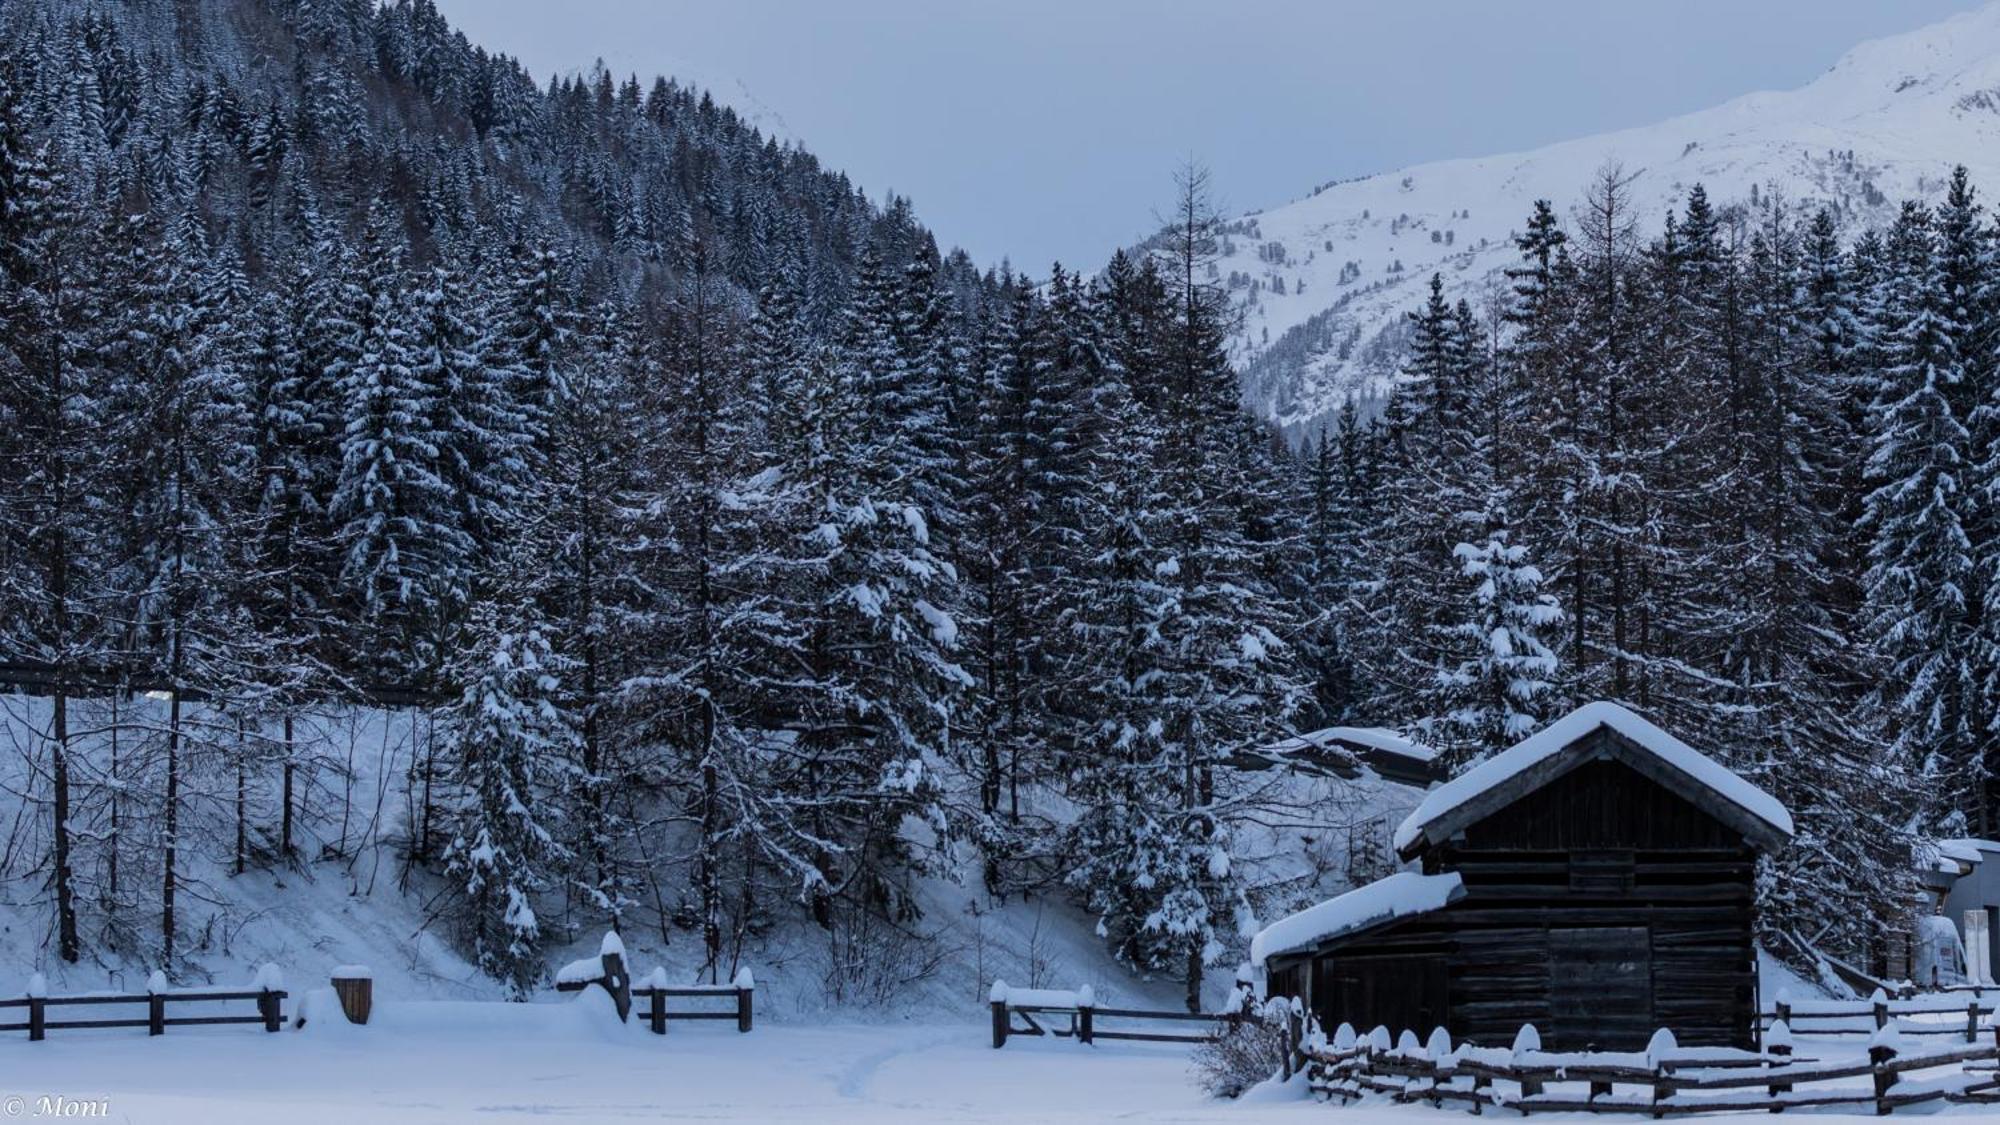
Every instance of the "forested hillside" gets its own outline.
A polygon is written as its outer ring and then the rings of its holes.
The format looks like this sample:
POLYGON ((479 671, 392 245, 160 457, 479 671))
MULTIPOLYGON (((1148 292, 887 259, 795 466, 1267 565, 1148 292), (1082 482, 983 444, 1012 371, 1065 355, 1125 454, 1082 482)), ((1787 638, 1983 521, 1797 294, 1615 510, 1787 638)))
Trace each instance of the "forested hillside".
POLYGON ((487 970, 525 992, 543 979, 546 942, 638 912, 699 932, 712 968, 774 918, 805 915, 836 938, 911 919, 910 878, 968 847, 983 850, 990 889, 1068 888, 1095 909, 1124 959, 1199 979, 1248 914, 1227 831, 1245 811, 1220 756, 1288 728, 1303 691, 1290 637, 1301 615, 1284 454, 1238 408, 1219 296, 1201 280, 1211 221, 1190 178, 1177 253, 1035 285, 943 255, 900 199, 878 206, 802 151, 765 140, 699 92, 595 73, 546 85, 455 36, 427 0, 213 0, 105 5, 34 0, 6 7, 0 110, 0 500, 0 621, 10 679, 52 701, 48 721, 22 742, 23 807, 4 859, 9 896, 38 908, 58 957, 117 954, 176 967, 193 853, 247 867, 300 865, 301 773, 340 769, 300 750, 294 718, 341 698, 418 709, 435 723, 411 769, 407 869, 436 877, 456 939, 487 970), (129 689, 163 694, 164 715, 89 707, 129 689), (1060 820, 1033 811, 1052 786, 1066 795, 1060 820))
MULTIPOLYGON (((1097 916, 1106 946, 1132 968, 1184 979, 1193 1004, 1209 966, 1232 961, 1255 917, 1291 907, 1312 881, 1246 862, 1250 849, 1327 835, 1328 812, 1274 807, 1270 783, 1226 765, 1234 753, 1323 721, 1400 727, 1467 764, 1585 699, 1624 700, 1785 799, 1801 834, 1764 872, 1764 925, 1857 958, 1908 921, 1917 854, 1932 836, 1995 832, 1993 691, 2000 672, 2000 428, 1995 226, 1961 176, 1946 203, 1870 233, 1762 197, 1719 206, 1697 189, 1660 237, 1643 236, 1625 176, 1603 173, 1567 227, 1547 203, 1527 218, 1498 318, 1433 297, 1410 320, 1413 361, 1377 417, 1354 404, 1297 454, 1247 413, 1225 349, 1234 325, 1202 173, 1183 172, 1167 232, 1094 273, 1022 278, 943 253, 900 198, 880 202, 691 89, 597 72, 540 83, 454 34, 428 0, 14 0, 0 18, 0 678, 28 696, 0 876, 6 902, 44 924, 53 956, 184 964, 194 870, 289 871, 351 860, 352 767, 299 733, 307 716, 352 703, 409 713, 389 827, 402 877, 468 957, 523 996, 546 980, 548 947, 607 924, 689 930, 712 977, 775 925, 813 926, 845 965, 866 966, 883 933, 913 934, 922 875, 973 870, 991 895, 1066 894, 1097 916)), ((1342 862, 1381 865, 1363 839, 1342 862)))

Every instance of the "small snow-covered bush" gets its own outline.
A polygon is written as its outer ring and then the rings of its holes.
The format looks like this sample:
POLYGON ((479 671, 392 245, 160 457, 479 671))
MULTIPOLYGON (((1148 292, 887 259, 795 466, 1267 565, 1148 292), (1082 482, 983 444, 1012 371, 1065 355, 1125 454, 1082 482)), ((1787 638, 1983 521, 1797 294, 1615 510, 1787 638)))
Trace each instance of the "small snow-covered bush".
POLYGON ((1198 1084, 1213 1097, 1236 1098, 1253 1086, 1277 1075, 1282 1068, 1285 1048, 1282 1027, 1259 1020, 1245 1020, 1220 1027, 1193 1051, 1191 1063, 1198 1084))

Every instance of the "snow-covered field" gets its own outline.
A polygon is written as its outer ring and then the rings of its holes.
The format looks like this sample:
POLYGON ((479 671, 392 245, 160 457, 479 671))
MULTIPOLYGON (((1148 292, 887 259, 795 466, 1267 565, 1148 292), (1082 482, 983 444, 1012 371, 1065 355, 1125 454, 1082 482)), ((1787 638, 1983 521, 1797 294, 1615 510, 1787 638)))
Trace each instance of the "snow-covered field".
MULTIPOLYGON (((616 1022, 602 993, 587 993, 577 1000, 525 1005, 438 1001, 381 1004, 368 1028, 312 1017, 304 1030, 270 1034, 240 1028, 179 1030, 153 1040, 138 1032, 70 1033, 34 1045, 12 1035, 0 1041, 0 1100, 0 1114, 32 1120, 41 1098, 106 1105, 106 1118, 135 1123, 370 1123, 653 1120, 968 1125, 991 1122, 1075 1123, 1126 1120, 1168 1123, 1293 1122, 1361 1123, 1465 1120, 1463 1111, 1372 1102, 1346 1108, 1312 1102, 1300 1085, 1258 1088, 1236 1103, 1208 1100, 1191 1082, 1185 1046, 1016 1040, 995 1052, 977 1021, 776 1026, 741 1035, 725 1024, 675 1026, 664 1039, 616 1022)), ((1813 1046, 1817 1052, 1860 1050, 1861 1039, 1813 1046)), ((332 998, 323 993, 308 1000, 310 1014, 332 998)), ((1815 1120, 1863 1120, 1853 1115, 1816 1115, 1815 1120)))

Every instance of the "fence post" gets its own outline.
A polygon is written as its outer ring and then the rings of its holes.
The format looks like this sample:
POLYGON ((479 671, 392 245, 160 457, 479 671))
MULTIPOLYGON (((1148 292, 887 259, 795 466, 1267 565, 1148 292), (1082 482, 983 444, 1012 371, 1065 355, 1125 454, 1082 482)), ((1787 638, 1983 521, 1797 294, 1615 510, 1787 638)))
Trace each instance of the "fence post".
POLYGON ((649 1026, 652 1033, 658 1035, 665 1035, 667 1031, 666 1022, 666 996, 663 988, 657 980, 649 995, 649 1026))
POLYGON ((1874 1046, 1869 1047, 1869 1058, 1873 1072, 1873 1083, 1876 1100, 1876 1112, 1878 1116, 1889 1114, 1891 1108, 1887 1100, 1888 1093, 1896 1081, 1896 1074, 1883 1068, 1897 1056, 1896 1048, 1886 1045, 1874 1046))
POLYGON ((1775 1005, 1775 1012, 1776 1022, 1782 1022, 1790 1026, 1792 1019, 1791 1002, 1786 998, 1780 998, 1775 1005))
POLYGON ((47 984, 45 976, 38 972, 30 975, 25 994, 29 1001, 29 1041, 39 1041, 45 1038, 47 984))
POLYGON ((600 956, 603 972, 602 982, 605 989, 611 996, 621 1022, 628 1021, 631 1008, 631 982, 625 963, 625 951, 617 931, 607 931, 600 948, 600 956))
MULTIPOLYGON (((1767 1048, 1767 1053, 1780 1061, 1776 1065, 1788 1065, 1794 1049, 1789 1041, 1789 1024, 1786 1024, 1786 1042, 1771 1043, 1767 1048)), ((1781 1095, 1793 1091, 1793 1084, 1788 1082, 1771 1084, 1766 1092, 1775 1100, 1781 1095)), ((1784 1106, 1779 1103, 1771 1106, 1768 1112, 1775 1113, 1782 1112, 1784 1106)))
POLYGON ((1078 1043, 1088 1045, 1094 1043, 1094 989, 1088 983, 1077 991, 1077 1004, 1078 1010, 1076 1027, 1078 1043))
POLYGON ((279 995, 283 984, 281 972, 275 964, 265 963, 258 970, 254 984, 259 993, 257 1001, 259 1014, 263 1019, 266 1032, 274 1033, 281 1030, 282 1016, 279 995))
POLYGON ((1662 1103, 1673 1095, 1673 1087, 1668 1081, 1668 1065, 1663 1059, 1654 1063, 1654 1076, 1651 1093, 1652 1117, 1657 1120, 1664 1117, 1666 1110, 1662 1103))
POLYGON ((166 978, 162 971, 156 970, 149 978, 147 983, 148 997, 148 1036, 158 1036, 164 1034, 166 978))
POLYGON ((754 979, 749 968, 745 966, 740 968, 734 980, 737 1003, 737 1020, 739 1033, 749 1033, 753 1027, 753 1009, 754 979))
POLYGON ((1888 1001, 1882 990, 1878 989, 1871 998, 1875 1025, 1878 1031, 1887 1026, 1889 1021, 1889 1006, 1888 1001))
POLYGON ((995 1050, 1004 1047, 1009 1031, 1009 1021, 1007 997, 1008 991, 1006 982, 996 979, 989 993, 991 1013, 992 1045, 995 1050))

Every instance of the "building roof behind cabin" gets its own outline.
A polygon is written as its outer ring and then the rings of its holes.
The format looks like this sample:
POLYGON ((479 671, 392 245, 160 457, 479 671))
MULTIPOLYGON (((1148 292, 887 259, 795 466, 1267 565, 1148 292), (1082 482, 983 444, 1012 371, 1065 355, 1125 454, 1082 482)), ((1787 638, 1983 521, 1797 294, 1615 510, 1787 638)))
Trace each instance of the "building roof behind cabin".
POLYGON ((1241 768, 1263 769, 1269 764, 1289 763, 1351 781, 1370 773, 1389 782, 1422 788, 1443 779, 1436 762, 1436 752, 1387 728, 1336 726, 1305 733, 1237 755, 1234 764, 1241 768))
POLYGON ((1262 966, 1269 957, 1303 950, 1337 938, 1345 937, 1395 921, 1440 909, 1465 894, 1460 876, 1456 872, 1429 876, 1415 872, 1399 872, 1283 918, 1262 929, 1251 941, 1251 963, 1262 966))
POLYGON ((1609 729, 1646 759, 1627 763, 1713 812, 1733 811, 1741 815, 1725 817, 1754 839, 1761 836, 1767 844, 1791 838, 1794 827, 1789 813, 1775 798, 1652 723, 1615 703, 1595 702, 1576 709, 1515 746, 1483 762, 1431 792, 1395 832, 1394 847, 1406 857, 1421 851, 1424 842, 1438 843, 1494 811, 1493 799, 1511 800, 1550 781, 1568 769, 1558 760, 1563 752, 1600 729, 1609 729))

